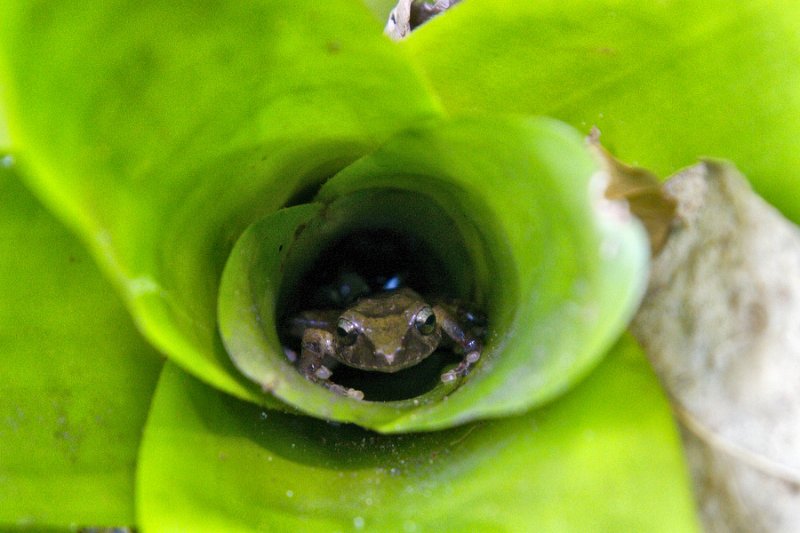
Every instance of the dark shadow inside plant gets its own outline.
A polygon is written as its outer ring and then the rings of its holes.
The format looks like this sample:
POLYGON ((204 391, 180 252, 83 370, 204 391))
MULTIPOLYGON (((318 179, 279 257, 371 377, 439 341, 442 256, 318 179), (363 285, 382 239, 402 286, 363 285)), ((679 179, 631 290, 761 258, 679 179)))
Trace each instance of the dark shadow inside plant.
POLYGON ((209 398, 206 390, 198 382, 191 382, 187 388, 192 409, 201 414, 202 421, 213 434, 254 443, 266 456, 300 465, 351 472, 377 469, 394 478, 430 468, 430 460, 440 455, 448 455, 487 424, 482 422, 446 429, 442 431, 398 434, 381 434, 354 424, 334 423, 296 414, 270 410, 223 395, 215 395, 209 398), (213 416, 208 413, 220 413, 222 416, 213 416))
MULTIPOLYGON (((316 221, 298 229, 296 244, 305 260, 285 270, 276 312, 280 330, 281 342, 300 355, 300 340, 289 334, 286 323, 302 311, 332 309, 343 310, 363 298, 405 287, 418 292, 427 302, 441 299, 474 303, 478 289, 473 270, 473 259, 468 252, 462 235, 453 220, 430 198, 421 194, 389 189, 376 189, 352 194, 331 202, 316 221)), ((332 361, 334 376, 331 381, 344 387, 363 391, 367 400, 388 401, 407 399, 422 395, 440 383, 443 369, 458 363, 462 357, 446 344, 414 366, 397 371, 365 371, 332 361)), ((287 263, 293 263, 291 250, 287 263)))

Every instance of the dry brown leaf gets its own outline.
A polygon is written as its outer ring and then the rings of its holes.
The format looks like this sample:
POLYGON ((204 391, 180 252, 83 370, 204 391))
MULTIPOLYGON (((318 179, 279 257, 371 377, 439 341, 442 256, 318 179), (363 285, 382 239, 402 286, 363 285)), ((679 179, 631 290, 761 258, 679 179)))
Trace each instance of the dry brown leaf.
POLYGON ((418 27, 452 7, 462 0, 437 0, 430 2, 423 0, 399 0, 396 6, 391 11, 384 32, 388 36, 392 39, 398 41, 404 39, 410 33, 418 27))
POLYGON ((599 157, 609 176, 609 182, 605 191, 605 197, 611 200, 625 200, 630 210, 643 224, 650 240, 652 255, 658 255, 666 240, 675 215, 675 202, 673 198, 664 193, 663 186, 656 176, 644 169, 627 165, 619 161, 609 154, 599 143, 599 131, 595 128, 587 139, 590 147, 599 157))
POLYGON ((677 201, 677 220, 662 251, 654 260, 648 293, 632 327, 672 398, 682 431, 704 521, 708 531, 800 532, 800 231, 754 193, 732 165, 705 161, 675 176, 664 187, 677 201))

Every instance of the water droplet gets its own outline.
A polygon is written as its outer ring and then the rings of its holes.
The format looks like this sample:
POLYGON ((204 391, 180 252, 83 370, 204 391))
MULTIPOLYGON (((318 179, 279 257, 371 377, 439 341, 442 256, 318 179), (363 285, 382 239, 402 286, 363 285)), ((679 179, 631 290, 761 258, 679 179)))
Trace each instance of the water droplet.
POLYGON ((363 517, 359 516, 353 518, 353 524, 356 529, 361 529, 365 526, 365 521, 363 517))
POLYGON ((288 490, 286 491, 286 495, 288 498, 292 498, 294 495, 293 491, 292 490, 288 490))
POLYGON ((369 498, 369 497, 365 499, 365 503, 367 506, 371 506, 373 503, 373 502, 372 498, 369 498))
POLYGON ((10 168, 14 165, 15 161, 14 157, 11 155, 6 155, 0 160, 0 164, 2 164, 2 166, 6 168, 10 168))
POLYGON ((266 412, 261 412, 260 417, 262 420, 266 420, 268 417, 268 413, 266 412))

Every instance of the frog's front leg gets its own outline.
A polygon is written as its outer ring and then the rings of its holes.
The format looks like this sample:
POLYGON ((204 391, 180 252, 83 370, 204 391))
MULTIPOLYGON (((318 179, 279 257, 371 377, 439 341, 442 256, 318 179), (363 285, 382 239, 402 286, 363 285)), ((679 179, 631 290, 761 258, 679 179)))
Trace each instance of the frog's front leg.
POLYGON ((329 381, 332 371, 322 363, 327 355, 332 357, 335 352, 335 340, 333 334, 325 330, 316 328, 308 328, 303 333, 301 344, 301 354, 298 364, 298 369, 310 381, 321 384, 332 391, 355 399, 362 400, 364 396, 363 392, 352 388, 347 388, 329 381))
POLYGON ((468 374, 472 366, 481 358, 482 344, 479 336, 469 329, 458 318, 459 314, 453 306, 441 303, 433 307, 438 322, 443 332, 457 345, 463 350, 464 356, 461 362, 453 369, 441 375, 441 380, 446 383, 453 381, 468 374))

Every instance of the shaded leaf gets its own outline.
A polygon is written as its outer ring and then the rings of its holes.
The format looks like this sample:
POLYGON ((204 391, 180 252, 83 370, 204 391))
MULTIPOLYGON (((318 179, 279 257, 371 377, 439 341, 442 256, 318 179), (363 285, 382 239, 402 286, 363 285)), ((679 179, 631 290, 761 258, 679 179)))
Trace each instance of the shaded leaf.
POLYGON ((93 525, 124 525, 133 523, 133 479, 139 440, 162 361, 135 331, 128 314, 81 245, 23 187, 8 164, 12 159, 0 157, 0 238, 5 250, 0 266, 0 430, 0 525, 22 525, 37 528, 74 524, 93 525))
POLYGON ((636 345, 626 339, 586 382, 547 408, 521 416, 473 424, 441 432, 387 436, 344 425, 269 411, 232 399, 200 383, 170 364, 166 367, 158 389, 144 439, 138 485, 139 522, 146 531, 190 530, 195 531, 334 531, 372 530, 391 531, 520 531, 534 527, 540 531, 696 531, 694 512, 677 438, 665 399, 636 345), (208 495, 207 488, 215 487, 215 497, 208 495))

